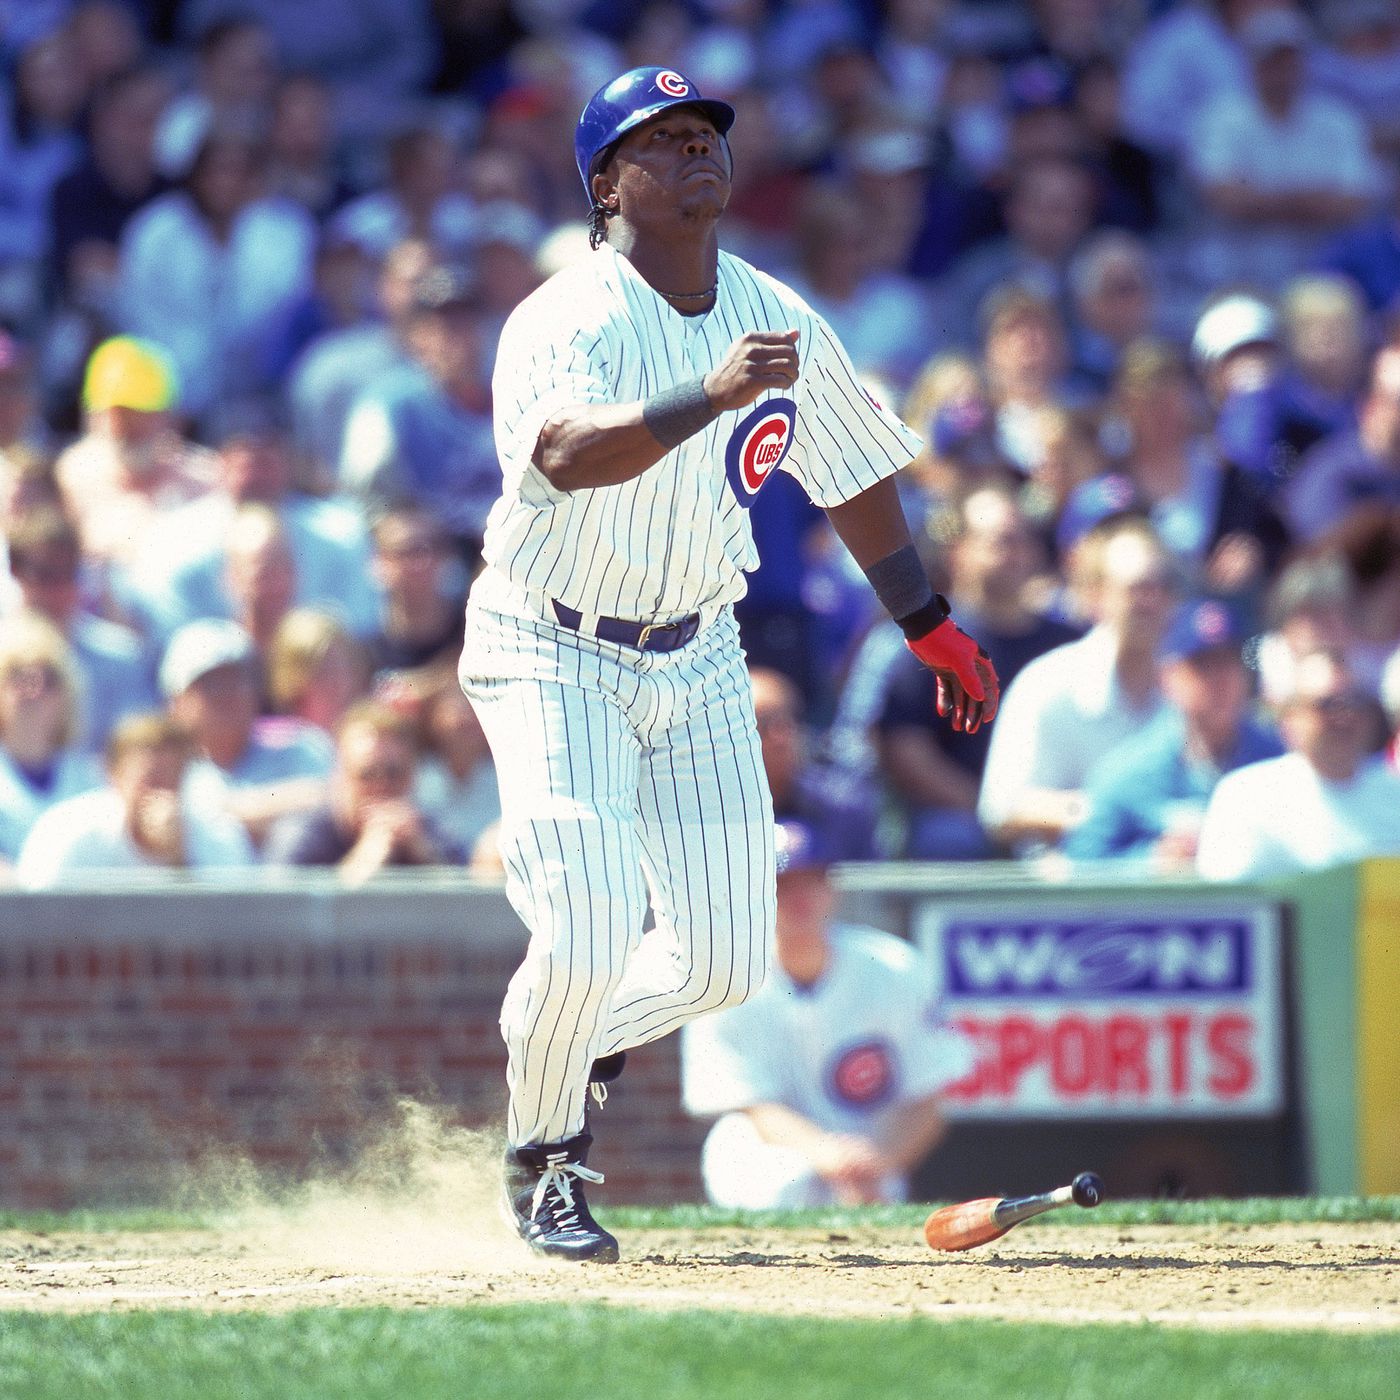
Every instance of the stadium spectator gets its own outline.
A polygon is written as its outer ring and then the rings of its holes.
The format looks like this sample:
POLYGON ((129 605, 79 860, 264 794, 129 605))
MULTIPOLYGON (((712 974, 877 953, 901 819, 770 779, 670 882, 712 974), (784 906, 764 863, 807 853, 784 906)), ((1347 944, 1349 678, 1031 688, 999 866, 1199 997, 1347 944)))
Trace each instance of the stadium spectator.
POLYGON ((1321 552, 1339 557, 1348 571, 1353 590, 1346 656, 1353 672, 1365 690, 1372 695, 1378 694, 1381 673, 1391 653, 1400 645, 1400 504, 1373 503, 1356 508, 1338 528, 1317 543, 1321 552))
POLYGON ((346 711, 369 693, 369 661, 364 649, 336 614, 312 607, 298 607, 285 614, 275 630, 267 655, 267 692, 274 712, 298 719, 333 737, 346 711))
POLYGON ((71 522, 54 506, 39 506, 21 515, 8 532, 9 566, 17 586, 19 605, 45 618, 59 631, 69 646, 79 682, 72 742, 91 752, 102 753, 114 724, 127 714, 148 711, 157 705, 151 664, 140 636, 130 629, 94 614, 82 604, 80 537, 71 522))
POLYGON ((100 785, 101 771, 95 760, 77 747, 79 680, 71 653, 58 630, 37 614, 21 613, 0 621, 0 879, 18 857, 25 837, 41 814, 56 803, 100 785))
POLYGON ((831 860, 866 860, 874 855, 874 794, 842 783, 839 775, 825 773, 810 759, 808 737, 804 731, 799 691, 788 677, 775 670, 750 665, 755 715, 765 772, 771 792, 774 812, 780 820, 793 819, 807 823, 818 835, 831 860))
POLYGON ((182 409, 199 421, 222 401, 265 392, 269 345, 288 309, 311 285, 316 236, 313 220, 299 205, 259 194, 263 150, 241 137, 212 132, 200 144, 182 185, 147 204, 127 225, 121 242, 118 299, 122 329, 162 345, 178 368, 182 409))
POLYGON ((872 249, 865 231, 867 213, 854 196, 840 186, 814 184, 803 197, 794 238, 796 267, 788 282, 831 324, 859 372, 880 378, 902 389, 927 357, 931 342, 930 312, 921 287, 910 279, 876 269, 872 261, 872 249))
POLYGON ((533 211, 519 202, 501 199, 489 202, 481 208, 478 231, 472 245, 473 266, 478 283, 487 349, 487 367, 494 363, 495 348, 506 319, 515 306, 539 285, 542 279, 536 261, 536 255, 545 236, 545 226, 533 211))
POLYGON ((259 506, 275 514, 284 531, 294 565, 293 602, 336 609, 354 631, 369 629, 378 613, 378 598, 369 575, 369 541, 361 513, 346 502, 320 498, 293 489, 294 459, 286 429, 278 416, 248 406, 244 412, 231 407, 220 428, 216 487, 199 500, 170 511, 150 530, 140 555, 129 572, 126 605, 148 633, 163 643, 181 624, 202 617, 235 617, 235 601, 229 578, 230 543, 237 522, 247 508, 259 506))
POLYGON ((231 617, 250 635, 258 658, 265 660, 278 627, 295 602, 297 583, 297 565, 289 530, 276 511, 259 501, 240 506, 234 515, 224 543, 223 570, 231 617))
POLYGON ((271 830, 265 854, 266 864, 276 867, 333 866, 348 885, 358 885, 389 867, 460 864, 465 855, 438 831, 413 798, 417 758, 413 723, 389 708, 368 700, 350 710, 342 722, 328 801, 305 813, 285 817, 271 830))
POLYGON ((884 932, 832 922, 837 900, 826 857, 812 828, 793 821, 779 823, 776 961, 764 986, 742 1006, 697 1020, 682 1031, 682 1084, 686 1111, 701 1117, 720 1115, 706 1139, 701 1160, 707 1198, 714 1204, 734 1208, 782 1208, 904 1200, 911 1173, 937 1145, 946 1131, 939 1093, 971 1067, 971 1052, 961 1036, 943 1026, 929 998, 929 976, 913 946, 884 932))
POLYGON ((346 419, 364 386, 389 377, 413 364, 407 341, 413 317, 414 288, 433 264, 434 252, 430 245, 417 239, 398 244, 384 259, 378 276, 378 317, 359 326, 326 332, 310 344, 292 367, 287 384, 287 397, 293 417, 297 447, 310 460, 319 479, 333 484, 343 452, 346 419))
POLYGON ((462 644, 464 623, 465 581, 443 526, 432 513, 416 506, 399 506, 386 511, 373 525, 373 576, 382 591, 382 605, 376 626, 364 637, 376 673, 416 669, 438 661, 455 665, 462 644))
POLYGON ((1190 155, 1191 136, 1200 114, 1218 99, 1241 92, 1249 82, 1247 62, 1236 35, 1243 21, 1261 7, 1260 0, 1209 0, 1201 5, 1175 5, 1149 25, 1129 48, 1124 74, 1123 118, 1129 132, 1148 149, 1163 156, 1181 157, 1190 155))
POLYGON ((168 81, 155 65, 143 65, 115 74, 94 95, 88 121, 88 141, 85 159, 55 185, 50 212, 52 230, 49 251, 51 273, 58 294, 84 308, 110 309, 112 289, 116 280, 120 239, 129 219, 167 187, 153 159, 156 124, 169 97, 168 81))
POLYGON ((1222 778, 1207 805, 1199 840, 1196 869, 1208 880, 1257 879, 1316 869, 1373 855, 1400 855, 1400 778, 1375 751, 1377 737, 1373 703, 1360 688, 1339 653, 1323 651, 1304 657, 1294 670, 1292 689, 1279 706, 1279 726, 1287 752, 1282 756, 1242 768, 1222 778))
POLYGON ((352 193, 337 168, 331 110, 332 96, 325 83, 308 73, 294 73, 280 80, 271 104, 266 181, 268 193, 297 203, 320 223, 348 201, 352 193))
POLYGON ((215 132, 237 135, 250 142, 261 142, 267 135, 268 109, 277 75, 277 56, 267 30, 245 11, 210 24, 199 32, 195 47, 196 65, 194 86, 171 101, 161 116, 155 138, 156 160, 161 171, 170 180, 181 180, 189 173, 205 140, 215 132))
POLYGON ((47 451, 51 437, 40 411, 40 398, 34 372, 33 358, 27 347, 0 329, 0 492, 8 488, 21 463, 47 451))
POLYGON ((1282 570, 1271 586, 1266 613, 1268 630, 1258 638, 1253 650, 1263 703, 1276 707, 1291 692, 1296 664, 1312 652, 1329 648, 1342 652, 1349 659, 1354 636, 1355 587, 1345 561, 1335 554, 1317 554, 1296 559, 1282 570))
POLYGON ((1250 63, 1251 82, 1222 94, 1201 111, 1186 151, 1191 174, 1218 227, 1200 239, 1198 255, 1211 282, 1248 280, 1274 289, 1306 264, 1310 240, 1356 220, 1381 193, 1380 177, 1371 155, 1366 128, 1354 111, 1332 98, 1306 90, 1306 64, 1312 38, 1307 20, 1287 6, 1259 10, 1241 23, 1236 33, 1250 63))
POLYGON ((50 203, 55 186, 82 158, 82 145, 78 124, 87 95, 68 31, 60 24, 20 47, 0 103, 0 210, 0 319, 10 326, 30 324, 42 310, 43 272, 50 240, 50 203))
POLYGON ((1400 647, 1388 660, 1381 677, 1380 696, 1390 731, 1390 737, 1386 747, 1386 755, 1392 770, 1400 775, 1400 647))
POLYGON ((988 386, 996 417, 996 435, 999 452, 1023 475, 1031 475, 1044 455, 1048 412, 1060 408, 1066 397, 1065 377, 1068 369, 1068 350, 1064 323, 1052 301, 1012 285, 989 296, 986 307, 984 359, 988 386))
POLYGON ((1084 638, 1053 649, 1027 664, 1006 692, 992 733, 978 802, 978 815, 989 836, 1022 855, 1058 845, 1086 814, 1084 786, 1093 765, 1108 749, 1159 717, 1166 705, 1159 686, 1157 652, 1176 597, 1177 582, 1169 553, 1149 524, 1137 519, 1104 523, 1092 601, 1094 627, 1084 638))
POLYGON ((1070 325, 1071 375, 1086 394, 1095 398, 1108 390, 1117 372, 1120 358, 1127 346, 1156 329, 1158 290, 1147 246, 1139 239, 1120 230, 1106 230, 1090 237, 1071 263, 1069 277, 1074 310, 1070 325))
POLYGON ((1284 346, 1289 363, 1284 378, 1299 417, 1312 416, 1320 435, 1355 426, 1357 403, 1366 381, 1368 353, 1368 329, 1365 305, 1355 285, 1347 277, 1313 274, 1298 277, 1285 287, 1280 304, 1284 346))
POLYGON ((159 681, 171 715, 192 738, 196 757, 186 781, 189 796, 205 808, 235 815, 255 842, 261 842, 273 822, 285 814, 310 810, 324 800, 326 779, 333 763, 330 739, 310 725, 282 716, 258 718, 259 688, 254 640, 236 623, 211 619, 188 623, 172 637, 160 664, 159 681))
POLYGON ((349 202, 335 214, 332 225, 338 234, 358 243, 371 258, 382 259, 392 248, 410 238, 425 241, 452 258, 465 258, 478 227, 478 214, 470 199, 452 187, 455 154, 449 137, 432 126, 417 126, 397 135, 388 145, 388 183, 349 202))
POLYGON ((1043 158, 1027 163, 1013 174, 1004 204, 1006 235, 973 248, 950 272, 951 324, 955 334, 967 335, 973 327, 986 324, 988 312, 984 304, 995 290, 1011 285, 1046 301, 1061 315, 1067 314, 1072 304, 1070 277, 1071 262, 1095 222, 1095 190, 1088 172, 1079 163, 1059 158, 1043 158))
POLYGON ((1322 6, 1321 21, 1328 43, 1314 53, 1311 74, 1320 90, 1346 103, 1365 119, 1374 149, 1383 154, 1400 154, 1400 10, 1392 0, 1330 0, 1322 6))
POLYGON ((81 533, 85 561, 97 571, 103 595, 120 590, 121 578, 139 558, 147 532, 162 513, 196 499, 212 489, 216 475, 211 457, 182 439, 176 424, 177 382, 172 364, 157 345, 127 337, 115 337, 96 347, 89 361, 82 387, 87 431, 59 456, 55 472, 67 510, 81 533))
POLYGON ((1360 508, 1371 506, 1400 506, 1400 346, 1383 349, 1373 361, 1368 387, 1360 406, 1357 426, 1326 439, 1307 453, 1289 486, 1285 504, 1293 531, 1301 540, 1313 542, 1330 532, 1360 508))
POLYGON ((1073 859, 1128 859, 1159 873, 1191 871, 1206 803, 1223 774, 1282 753, 1276 734, 1250 716, 1251 678, 1243 659, 1244 630, 1230 608, 1209 598, 1186 604, 1176 617, 1163 643, 1161 685, 1171 709, 1156 722, 1110 751, 1092 769, 1086 784, 1087 816, 1067 837, 1064 850, 1073 859))
POLYGON ((435 53, 428 0, 359 0, 350 8, 340 0, 298 0, 290 6, 283 0, 184 0, 178 11, 179 33, 186 38, 205 33, 216 22, 247 18, 264 26, 286 71, 312 73, 330 85, 336 97, 336 130, 348 146, 374 139, 402 118, 406 99, 431 78, 435 53))
POLYGON ((1400 310, 1400 181, 1396 181, 1388 205, 1328 241, 1319 251, 1316 261, 1320 269, 1347 277, 1359 287, 1371 312, 1387 314, 1400 310))
POLYGON ((407 340, 413 364, 367 389, 356 403, 347 423, 340 465, 340 483, 365 501, 372 510, 411 500, 434 512, 470 559, 478 555, 487 515, 501 491, 501 470, 495 453, 480 297, 474 281, 461 269, 441 266, 425 274, 416 287, 407 340))
MULTIPOLYGON (((914 859, 988 859, 997 853, 976 819, 978 792, 991 732, 953 733, 937 714, 935 678, 901 647, 892 666, 887 696, 877 724, 882 769, 886 783, 905 806, 908 832, 904 854, 914 859)), ((1034 658, 1076 639, 1077 631, 1037 614, 1029 603, 1028 586, 1040 563, 1038 542, 1011 486, 985 486, 973 489, 935 524, 948 569, 948 596, 961 626, 975 627, 1004 687, 1034 658)))
POLYGON ((128 72, 139 65, 143 57, 144 39, 135 8, 125 0, 77 0, 71 7, 67 28, 77 64, 89 92, 94 91, 120 74, 128 72))
POLYGON ((426 674, 427 688, 417 715, 421 737, 421 756, 413 791, 416 804, 451 845, 475 859, 478 846, 500 819, 500 802, 496 771, 480 723, 460 687, 454 669, 438 667, 426 674))
POLYGON ((1193 587, 1223 596, 1239 596, 1256 589, 1276 566, 1288 541, 1285 529, 1257 481, 1232 462, 1222 462, 1203 428, 1195 392, 1184 356, 1164 341, 1142 340, 1127 348, 1114 383, 1113 407, 1127 440, 1120 470, 1132 481, 1140 504, 1193 587))
POLYGON ((102 879, 108 888, 113 873, 185 870, 203 873, 242 870, 254 863, 252 850, 239 824, 220 813, 203 809, 182 794, 181 785, 192 753, 188 734, 169 717, 158 714, 128 716, 117 726, 107 747, 107 785, 56 804, 37 819, 22 847, 16 869, 17 883, 29 889, 52 889, 80 883, 85 876, 102 879))

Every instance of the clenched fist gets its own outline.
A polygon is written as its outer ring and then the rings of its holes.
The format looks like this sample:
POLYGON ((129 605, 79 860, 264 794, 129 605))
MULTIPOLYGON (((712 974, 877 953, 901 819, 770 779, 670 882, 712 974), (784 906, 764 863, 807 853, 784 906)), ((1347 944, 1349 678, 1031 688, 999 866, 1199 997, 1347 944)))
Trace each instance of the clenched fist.
POLYGON ((704 377, 703 386, 707 399, 716 411, 725 411, 741 408, 753 402, 767 389, 791 387, 799 376, 799 359, 797 349, 798 331, 793 329, 782 332, 749 332, 734 341, 719 364, 704 377))

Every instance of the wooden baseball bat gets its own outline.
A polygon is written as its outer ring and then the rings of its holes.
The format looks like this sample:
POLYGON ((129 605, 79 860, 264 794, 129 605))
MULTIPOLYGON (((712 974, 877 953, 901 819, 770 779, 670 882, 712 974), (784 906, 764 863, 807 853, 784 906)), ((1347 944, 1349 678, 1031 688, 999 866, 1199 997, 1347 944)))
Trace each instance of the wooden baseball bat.
POLYGON ((998 1238, 1020 1222, 1058 1207, 1072 1203, 1088 1208, 1096 1206, 1104 1196, 1101 1178, 1091 1172, 1082 1172, 1068 1185, 1037 1195, 1009 1198, 981 1198, 944 1207, 931 1213, 924 1224, 924 1236, 930 1248, 940 1251, 959 1251, 969 1249, 998 1238))

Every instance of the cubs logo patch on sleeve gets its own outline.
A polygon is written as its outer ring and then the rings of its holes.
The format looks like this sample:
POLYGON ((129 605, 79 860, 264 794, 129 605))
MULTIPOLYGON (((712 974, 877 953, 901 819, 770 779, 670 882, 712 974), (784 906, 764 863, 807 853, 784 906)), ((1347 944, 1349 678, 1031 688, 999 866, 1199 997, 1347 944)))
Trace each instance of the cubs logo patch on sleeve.
POLYGON ((796 414, 796 404, 786 397, 773 397, 756 406, 733 430, 726 446, 725 457, 726 474, 739 504, 745 508, 750 507, 764 483, 785 458, 791 446, 796 414))

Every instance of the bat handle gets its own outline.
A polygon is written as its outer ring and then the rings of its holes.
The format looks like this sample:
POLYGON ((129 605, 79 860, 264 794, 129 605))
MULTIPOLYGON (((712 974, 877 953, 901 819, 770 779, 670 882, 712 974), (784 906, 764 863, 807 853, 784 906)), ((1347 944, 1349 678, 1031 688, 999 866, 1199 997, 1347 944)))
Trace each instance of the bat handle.
POLYGON ((1064 1186, 1049 1192, 1023 1197, 1002 1199, 993 1210, 993 1219, 998 1226, 1009 1227, 1032 1217, 1072 1202, 1072 1187, 1064 1186))

